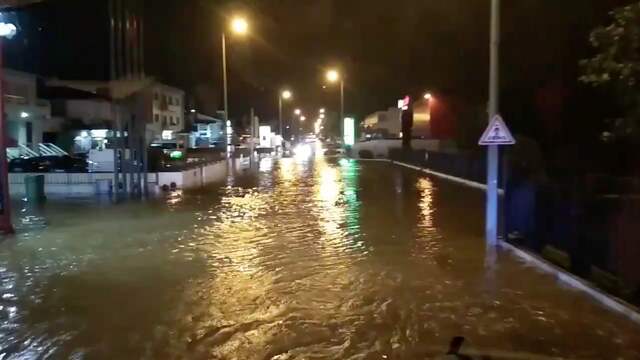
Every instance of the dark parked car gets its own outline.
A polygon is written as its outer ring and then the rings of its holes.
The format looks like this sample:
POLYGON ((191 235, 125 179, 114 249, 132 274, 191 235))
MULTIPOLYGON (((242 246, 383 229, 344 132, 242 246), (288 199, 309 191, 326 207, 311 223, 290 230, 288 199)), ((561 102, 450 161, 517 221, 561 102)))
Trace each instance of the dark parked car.
POLYGON ((8 167, 10 172, 48 172, 49 170, 47 166, 35 156, 30 158, 22 158, 10 159, 8 167))
POLYGON ((9 171, 12 172, 88 172, 88 164, 86 160, 82 158, 65 155, 62 156, 43 156, 27 158, 12 159, 9 163, 9 171))

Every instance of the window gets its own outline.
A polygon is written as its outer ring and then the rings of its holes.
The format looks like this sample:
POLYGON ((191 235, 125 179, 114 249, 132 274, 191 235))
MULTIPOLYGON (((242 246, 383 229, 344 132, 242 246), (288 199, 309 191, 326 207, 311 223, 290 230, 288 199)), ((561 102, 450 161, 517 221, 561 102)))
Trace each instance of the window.
POLYGON ((32 122, 26 122, 26 141, 28 145, 31 145, 33 141, 33 126, 32 122))
POLYGON ((154 100, 157 100, 155 101, 159 100, 159 96, 158 92, 154 92, 154 100))
POLYGON ((154 114, 154 122, 157 123, 159 122, 159 114, 154 114))
POLYGON ((168 125, 167 121, 167 117, 168 116, 164 115, 162 117, 162 124, 163 126, 167 126, 168 125))
POLYGON ((181 118, 182 117, 178 116, 176 118, 176 123, 178 126, 181 122, 181 118))
POLYGON ((180 106, 181 101, 179 97, 177 97, 175 103, 175 105, 180 106))
POLYGON ((176 124, 174 122, 174 120, 173 116, 170 116, 170 124, 172 125, 176 124))
POLYGON ((173 103, 173 97, 169 96, 168 99, 168 105, 172 105, 173 103))

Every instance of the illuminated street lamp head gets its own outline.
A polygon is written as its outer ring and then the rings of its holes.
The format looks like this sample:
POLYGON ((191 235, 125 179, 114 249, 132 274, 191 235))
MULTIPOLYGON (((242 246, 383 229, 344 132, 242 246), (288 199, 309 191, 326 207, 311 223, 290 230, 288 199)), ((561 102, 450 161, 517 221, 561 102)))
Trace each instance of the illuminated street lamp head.
POLYGON ((241 17, 236 17, 232 19, 231 24, 231 30, 236 34, 240 35, 244 35, 248 33, 248 29, 249 27, 248 23, 246 19, 241 17))
POLYGON ((322 113, 319 115, 320 119, 324 119, 325 118, 325 114, 323 113, 322 113))
POLYGON ((328 71, 327 70, 326 77, 329 82, 336 82, 340 79, 340 75, 338 71, 333 69, 328 71))
POLYGON ((425 95, 423 96, 425 100, 431 100, 432 98, 432 94, 430 93, 425 93, 425 95))
POLYGON ((300 114, 301 116, 301 110, 299 109, 295 109, 294 112, 294 114, 299 116, 300 114))
POLYGON ((292 92, 288 90, 283 90, 281 94, 281 97, 286 100, 290 99, 292 96, 292 92))
POLYGON ((319 111, 319 113, 324 114, 325 113, 325 109, 323 108, 322 107, 319 111))
POLYGON ((300 119, 301 121, 305 121, 306 119, 306 117, 305 116, 301 116, 300 119))

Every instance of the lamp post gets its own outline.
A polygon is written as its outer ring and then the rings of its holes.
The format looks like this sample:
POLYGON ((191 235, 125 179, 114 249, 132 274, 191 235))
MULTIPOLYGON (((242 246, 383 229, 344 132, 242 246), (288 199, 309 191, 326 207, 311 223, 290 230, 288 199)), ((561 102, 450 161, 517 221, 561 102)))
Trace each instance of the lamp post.
POLYGON ((338 71, 334 69, 329 69, 326 74, 326 79, 331 83, 335 83, 339 82, 340 90, 340 117, 339 122, 340 136, 342 136, 342 129, 344 118, 344 79, 338 71))
POLYGON ((343 78, 337 70, 333 69, 327 71, 326 76, 327 80, 332 83, 334 83, 339 82, 340 88, 340 121, 342 121, 344 117, 344 80, 343 78))
POLYGON ((279 125, 279 129, 280 135, 284 138, 283 128, 282 109, 282 101, 291 99, 293 93, 289 90, 283 90, 283 91, 279 93, 278 100, 278 107, 279 111, 278 115, 279 125))
MULTIPOLYGON (((228 103, 228 90, 227 67, 226 44, 226 35, 223 30, 221 37, 222 54, 223 80, 224 114, 224 121, 225 125, 229 119, 228 112, 229 114, 228 103)), ((230 28, 232 33, 238 35, 246 35, 248 32, 248 23, 245 18, 240 17, 236 17, 231 20, 230 28)))
MULTIPOLYGON (((497 223, 498 217, 498 145, 489 145, 487 157, 487 191, 486 214, 486 240, 488 245, 497 245, 498 235, 497 223)), ((489 100, 488 110, 489 121, 498 114, 499 100, 499 39, 500 17, 500 0, 491 0, 490 58, 489 100)))
POLYGON ((14 229, 11 220, 11 215, 10 196, 8 182, 8 164, 6 151, 7 139, 7 131, 4 107, 3 66, 2 61, 3 37, 11 38, 16 34, 17 30, 15 24, 0 22, 0 168, 0 192, 0 232, 6 234, 14 234, 14 229))

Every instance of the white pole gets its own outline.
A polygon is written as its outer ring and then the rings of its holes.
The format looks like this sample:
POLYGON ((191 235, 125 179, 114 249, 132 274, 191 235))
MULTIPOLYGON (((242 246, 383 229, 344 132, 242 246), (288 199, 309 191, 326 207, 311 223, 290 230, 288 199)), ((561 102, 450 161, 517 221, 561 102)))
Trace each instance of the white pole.
POLYGON ((224 111, 224 115, 225 127, 228 120, 229 120, 228 113, 229 112, 228 107, 228 94, 227 75, 226 42, 225 34, 223 32, 221 42, 222 49, 223 83, 223 91, 224 111))
MULTIPOLYGON (((486 222, 486 240, 489 245, 496 245, 498 238, 498 173, 499 149, 497 145, 488 145, 487 162, 487 187, 486 222)), ((492 0, 491 7, 491 29, 490 52, 490 70, 489 93, 489 122, 499 111, 499 56, 500 0, 492 0)))

